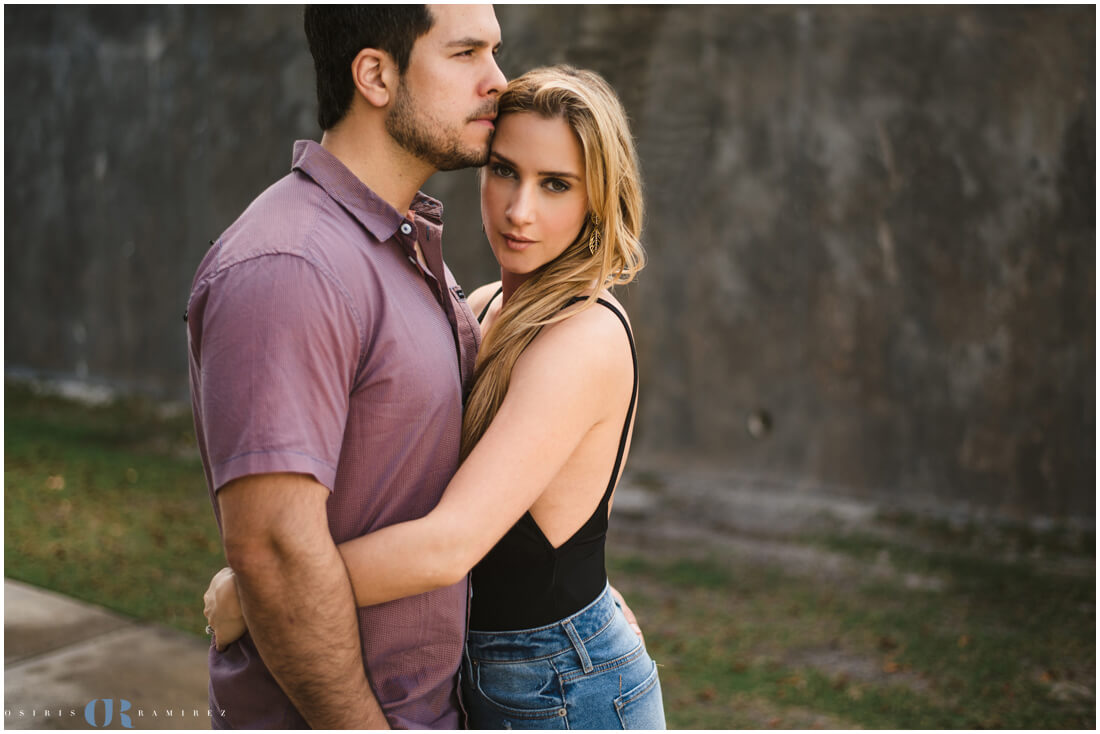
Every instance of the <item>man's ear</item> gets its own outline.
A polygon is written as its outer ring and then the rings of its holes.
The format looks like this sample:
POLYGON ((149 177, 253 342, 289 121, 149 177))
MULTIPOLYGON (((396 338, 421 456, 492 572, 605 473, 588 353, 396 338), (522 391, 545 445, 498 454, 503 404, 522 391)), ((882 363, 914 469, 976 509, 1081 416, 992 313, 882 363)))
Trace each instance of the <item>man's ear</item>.
POLYGON ((399 76, 393 59, 387 52, 376 49, 366 48, 360 51, 352 61, 351 69, 353 81, 357 90, 370 105, 379 108, 385 108, 395 97, 399 76))

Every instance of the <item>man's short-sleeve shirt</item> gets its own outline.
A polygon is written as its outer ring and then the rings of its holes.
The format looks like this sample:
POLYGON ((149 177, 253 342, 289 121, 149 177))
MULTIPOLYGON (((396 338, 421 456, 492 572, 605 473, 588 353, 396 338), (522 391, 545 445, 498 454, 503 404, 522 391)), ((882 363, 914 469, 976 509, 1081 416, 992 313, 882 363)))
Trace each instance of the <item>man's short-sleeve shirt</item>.
MULTIPOLYGON (((318 143, 303 140, 295 143, 292 172, 262 193, 212 247, 197 270, 188 306, 191 391, 199 447, 216 515, 216 491, 234 479, 253 474, 289 472, 310 474, 330 490, 328 520, 333 539, 338 543, 391 524, 423 516, 434 507, 457 468, 464 392, 469 386, 479 340, 478 324, 441 256, 442 209, 439 203, 420 193, 413 202, 411 222, 378 197, 318 143), (419 242, 427 268, 415 257, 419 242)), ((364 659, 374 691, 393 725, 414 728, 458 728, 456 677, 465 636, 467 587, 466 583, 358 611, 364 659)), ((215 716, 215 725, 242 728, 298 728, 306 724, 266 669, 248 635, 222 653, 210 649, 211 710, 226 712, 224 722, 215 716)))

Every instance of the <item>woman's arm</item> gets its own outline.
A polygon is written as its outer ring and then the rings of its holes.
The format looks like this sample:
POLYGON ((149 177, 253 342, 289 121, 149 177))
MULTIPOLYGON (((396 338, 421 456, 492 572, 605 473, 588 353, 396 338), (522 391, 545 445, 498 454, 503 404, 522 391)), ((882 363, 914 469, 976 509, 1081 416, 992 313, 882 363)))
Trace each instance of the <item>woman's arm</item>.
POLYGON ((589 308, 566 320, 545 328, 517 360, 505 400, 485 434, 452 479, 436 508, 423 518, 389 526, 338 546, 348 568, 357 603, 362 607, 458 583, 539 497, 591 429, 605 420, 621 421, 619 402, 608 397, 622 395, 624 404, 633 386, 632 360, 626 334, 615 315, 602 308, 589 308))

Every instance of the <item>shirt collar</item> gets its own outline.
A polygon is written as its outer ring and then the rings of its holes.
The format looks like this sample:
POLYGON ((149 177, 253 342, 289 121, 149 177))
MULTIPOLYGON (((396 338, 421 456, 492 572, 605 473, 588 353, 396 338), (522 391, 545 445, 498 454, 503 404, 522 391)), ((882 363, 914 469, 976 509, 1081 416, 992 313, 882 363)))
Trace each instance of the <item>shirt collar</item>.
MULTIPOLYGON (((407 220, 388 203, 378 196, 360 180, 338 159, 316 142, 311 140, 298 140, 293 147, 292 170, 298 170, 308 176, 340 204, 368 230, 377 241, 384 242, 394 236, 401 224, 407 220)), ((442 224, 442 203, 418 190, 410 207, 411 211, 438 226, 442 224)))

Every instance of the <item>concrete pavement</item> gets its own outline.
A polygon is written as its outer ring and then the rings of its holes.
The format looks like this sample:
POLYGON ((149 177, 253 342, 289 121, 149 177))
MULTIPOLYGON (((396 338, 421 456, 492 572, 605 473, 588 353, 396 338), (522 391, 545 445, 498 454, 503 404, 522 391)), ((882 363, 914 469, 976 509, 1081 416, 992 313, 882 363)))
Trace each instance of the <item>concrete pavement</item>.
POLYGON ((125 728, 124 714, 133 729, 208 729, 210 725, 207 700, 207 645, 203 640, 171 629, 134 620, 104 609, 10 579, 4 579, 4 727, 14 729, 58 729, 125 728))

